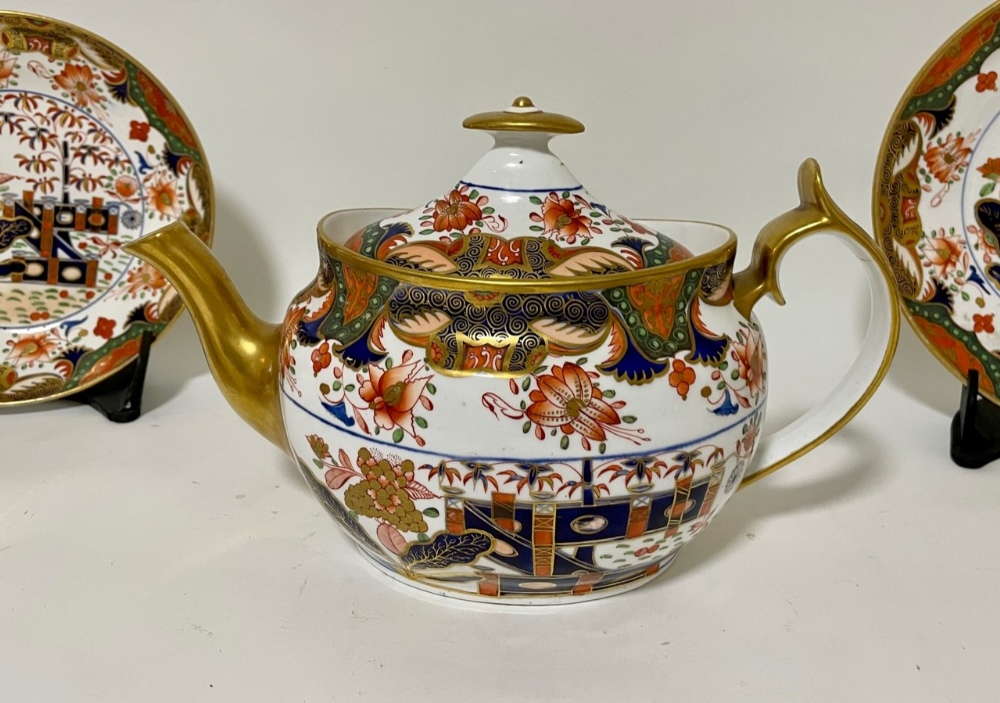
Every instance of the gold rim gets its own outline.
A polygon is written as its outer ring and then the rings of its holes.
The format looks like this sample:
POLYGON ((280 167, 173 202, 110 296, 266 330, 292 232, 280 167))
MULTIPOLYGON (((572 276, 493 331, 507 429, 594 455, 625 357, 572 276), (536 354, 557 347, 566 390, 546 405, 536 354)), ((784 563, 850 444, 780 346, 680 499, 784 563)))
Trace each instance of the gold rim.
MULTIPOLYGON (((869 253, 885 284, 885 294, 891 298, 897 297, 892 281, 892 272, 886 257, 872 238, 837 206, 826 190, 818 164, 810 158, 799 169, 800 206, 774 219, 763 228, 755 243, 753 260, 747 271, 757 270, 766 292, 780 295, 777 276, 784 250, 814 232, 836 232, 855 242, 869 253)), ((899 308, 889 299, 887 306, 890 318, 890 331, 879 366, 864 391, 840 418, 814 439, 776 461, 745 477, 739 485, 739 490, 746 487, 796 460, 827 441, 851 421, 869 401, 880 386, 888 372, 898 344, 899 326, 899 308)), ((882 290, 871 290, 873 301, 880 297, 882 290)), ((869 339, 867 330, 862 343, 862 352, 869 339)))
MULTIPOLYGON (((883 203, 880 192, 880 178, 885 171, 883 167, 894 131, 900 121, 906 105, 914 97, 915 89, 926 77, 931 67, 946 55, 954 42, 991 14, 1000 10, 1000 2, 995 2, 969 20, 947 38, 923 65, 908 85, 897 104, 886 130, 879 150, 874 173, 872 207, 873 230, 881 238, 879 211, 883 203)), ((937 348, 918 325, 907 307, 903 296, 896 290, 899 308, 911 329, 929 352, 954 376, 964 385, 967 379, 952 361, 946 358, 942 352, 937 348)), ((996 404, 1000 404, 1000 394, 995 394, 980 388, 978 392, 996 404)), ((893 288, 896 289, 894 271, 890 271, 893 288)), ((877 241, 879 248, 883 248, 882 241, 877 241)))
MULTIPOLYGON (((46 22, 88 39, 111 50, 140 69, 165 95, 190 131, 202 160, 201 166, 204 170, 208 187, 205 243, 210 246, 214 238, 215 210, 215 191, 209 163, 202 144, 192 123, 180 104, 152 72, 132 55, 96 33, 70 23, 47 16, 34 13, 11 10, 0 10, 0 18, 5 17, 21 18, 36 21, 46 22)), ((0 411, 6 408, 21 407, 64 398, 92 387, 120 371, 138 357, 131 356, 114 368, 92 380, 72 388, 36 398, 11 401, 0 400, 0 411)), ((154 345, 173 325, 186 309, 182 302, 172 317, 166 321, 163 330, 151 340, 154 345)))
POLYGON ((513 279, 497 277, 483 278, 459 277, 398 267, 363 255, 331 241, 324 232, 323 225, 330 217, 341 213, 365 211, 367 207, 334 211, 323 217, 317 225, 318 241, 326 254, 352 268, 414 285, 460 291, 492 291, 508 293, 553 293, 598 290, 647 282, 661 277, 730 261, 735 255, 738 237, 731 228, 705 221, 633 218, 640 222, 676 224, 697 224, 715 227, 725 232, 728 237, 725 242, 703 254, 687 259, 629 272, 575 277, 560 277, 537 280, 513 279))

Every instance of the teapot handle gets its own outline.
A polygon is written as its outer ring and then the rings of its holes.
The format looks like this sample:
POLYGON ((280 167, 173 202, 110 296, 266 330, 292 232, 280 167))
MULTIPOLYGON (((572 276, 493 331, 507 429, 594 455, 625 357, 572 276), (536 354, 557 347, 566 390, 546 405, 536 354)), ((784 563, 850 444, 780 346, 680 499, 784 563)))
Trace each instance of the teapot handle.
POLYGON ((886 374, 894 354, 898 337, 899 313, 895 300, 892 272, 883 254, 868 235, 835 204, 824 187, 818 162, 810 158, 799 168, 798 181, 800 205, 769 222, 755 240, 750 266, 734 276, 734 304, 738 311, 749 320, 755 302, 768 293, 781 305, 785 302, 778 284, 778 272, 781 259, 787 249, 809 234, 825 230, 839 234, 864 264, 872 292, 870 320, 860 352, 841 383, 820 403, 786 427, 762 439, 754 464, 740 484, 741 488, 773 472, 818 446, 844 426, 868 401, 886 374))

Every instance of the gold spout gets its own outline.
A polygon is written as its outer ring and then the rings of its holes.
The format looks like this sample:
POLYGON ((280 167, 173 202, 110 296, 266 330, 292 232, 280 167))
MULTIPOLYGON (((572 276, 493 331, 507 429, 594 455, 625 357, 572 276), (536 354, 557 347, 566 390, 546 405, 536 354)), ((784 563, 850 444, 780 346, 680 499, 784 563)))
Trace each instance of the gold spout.
POLYGON ((250 310, 221 265, 208 247, 181 222, 176 222, 125 246, 124 250, 157 268, 179 292, 193 318, 210 369, 226 400, 248 424, 288 455, 290 451, 284 431, 280 406, 278 360, 281 341, 281 326, 263 321, 250 310))

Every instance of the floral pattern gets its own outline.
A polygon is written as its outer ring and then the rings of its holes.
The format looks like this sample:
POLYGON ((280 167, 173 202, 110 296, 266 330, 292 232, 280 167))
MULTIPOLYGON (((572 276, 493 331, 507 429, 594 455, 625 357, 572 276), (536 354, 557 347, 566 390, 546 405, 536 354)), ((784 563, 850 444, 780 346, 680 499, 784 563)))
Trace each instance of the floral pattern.
POLYGON ((107 99, 98 91, 96 83, 96 76, 89 66, 82 64, 67 63, 61 72, 53 77, 54 83, 60 88, 67 92, 76 106, 83 108, 99 105, 107 99))
POLYGON ((140 335, 160 333, 181 307, 176 296, 160 273, 121 252, 122 246, 143 234, 145 221, 164 224, 181 218, 204 239, 211 238, 211 184, 192 132, 185 125, 183 139, 166 126, 166 113, 178 113, 155 82, 115 48, 53 21, 32 22, 0 12, 0 329, 0 364, 11 365, 0 390, 0 404, 41 399, 102 379, 133 359, 140 335))
POLYGON ((388 357, 383 364, 370 363, 365 373, 355 373, 355 382, 345 382, 345 367, 342 361, 331 368, 332 358, 326 363, 324 348, 321 344, 313 355, 313 375, 326 374, 333 378, 331 383, 321 383, 320 389, 327 411, 349 428, 355 424, 365 433, 376 437, 384 431, 390 434, 393 442, 398 443, 409 437, 420 447, 426 442, 419 432, 428 426, 428 420, 417 412, 434 410, 430 397, 437 389, 431 382, 433 376, 424 362, 416 358, 411 350, 404 351, 398 364, 388 357))
POLYGON ((979 130, 963 137, 959 131, 948 135, 945 139, 938 138, 935 143, 924 152, 923 156, 927 169, 921 169, 921 174, 925 182, 924 189, 931 192, 932 178, 944 185, 934 194, 930 205, 935 208, 941 204, 953 184, 960 182, 969 164, 973 145, 979 134, 979 130))
MULTIPOLYGON (((393 554, 402 554, 406 549, 408 539, 401 533, 411 532, 418 533, 416 539, 427 542, 425 514, 417 508, 414 501, 432 500, 439 497, 416 479, 414 463, 394 455, 384 456, 378 451, 364 448, 357 451, 356 467, 342 448, 335 459, 332 455, 327 442, 318 435, 310 435, 306 438, 314 455, 313 464, 325 472, 324 479, 329 490, 337 491, 345 487, 344 502, 355 520, 358 515, 375 519, 377 539, 393 554)), ((435 509, 425 509, 427 515, 436 516, 440 513, 435 509)))
POLYGON ((591 204, 578 195, 571 196, 567 191, 560 196, 553 192, 543 201, 533 195, 531 202, 541 205, 541 212, 531 213, 530 219, 541 225, 533 225, 531 229, 559 241, 574 245, 579 239, 582 244, 588 244, 591 235, 600 233, 600 229, 593 225, 591 217, 581 209, 592 209, 591 204))
POLYGON ((953 35, 937 61, 918 76, 885 136, 876 194, 879 217, 877 236, 892 266, 903 305, 920 337, 943 362, 963 377, 971 370, 980 372, 980 387, 990 395, 1000 382, 1000 341, 990 317, 1000 310, 1000 200, 996 197, 1000 178, 1000 151, 995 121, 997 80, 1000 70, 995 42, 1000 17, 994 13, 966 32, 953 35))
POLYGON ((443 198, 434 200, 424 209, 420 219, 421 229, 419 234, 448 233, 452 236, 465 233, 471 234, 481 232, 484 228, 493 232, 503 232, 508 224, 502 216, 495 215, 495 209, 489 205, 489 197, 466 185, 460 183, 443 198))
POLYGON ((623 426, 637 422, 631 415, 620 416, 618 412, 627 404, 623 401, 606 401, 604 392, 593 382, 601 376, 593 371, 588 372, 578 363, 569 362, 552 368, 551 373, 544 373, 544 367, 530 376, 521 387, 511 381, 509 390, 515 395, 530 388, 529 380, 533 380, 536 387, 529 392, 530 405, 523 400, 520 407, 514 407, 494 392, 482 395, 482 404, 499 419, 526 419, 522 429, 526 433, 532 431, 538 440, 561 435, 560 446, 566 450, 569 446, 571 436, 578 435, 582 449, 589 451, 596 442, 600 453, 606 452, 606 442, 610 436, 626 439, 635 444, 648 441, 642 429, 630 429, 623 426))

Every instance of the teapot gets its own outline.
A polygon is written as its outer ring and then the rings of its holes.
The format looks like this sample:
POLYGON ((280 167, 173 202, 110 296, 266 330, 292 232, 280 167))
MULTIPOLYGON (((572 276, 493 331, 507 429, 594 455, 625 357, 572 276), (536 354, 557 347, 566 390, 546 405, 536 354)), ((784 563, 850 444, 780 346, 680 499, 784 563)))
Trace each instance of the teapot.
POLYGON ((767 224, 756 239, 749 268, 734 273, 737 236, 727 227, 701 222, 629 219, 596 200, 548 147, 553 136, 584 131, 582 123, 518 99, 508 109, 471 116, 462 125, 491 133, 496 143, 449 191, 412 210, 358 209, 335 211, 318 222, 318 275, 293 300, 281 325, 264 322, 249 310, 209 248, 180 221, 125 246, 126 251, 159 269, 178 291, 192 315, 212 373, 229 403, 252 427, 294 459, 315 495, 380 573, 432 593, 487 602, 537 604, 581 602, 633 589, 665 570, 683 547, 714 518, 736 491, 806 453, 844 426, 869 399, 885 375, 895 349, 899 325, 888 264, 871 239, 829 198, 815 160, 802 164, 798 179, 800 205, 767 224), (844 379, 825 400, 783 430, 761 439, 768 382, 766 344, 753 307, 766 293, 783 304, 777 273, 784 251, 804 237, 827 229, 857 252, 872 289, 872 317, 860 353, 844 379))

